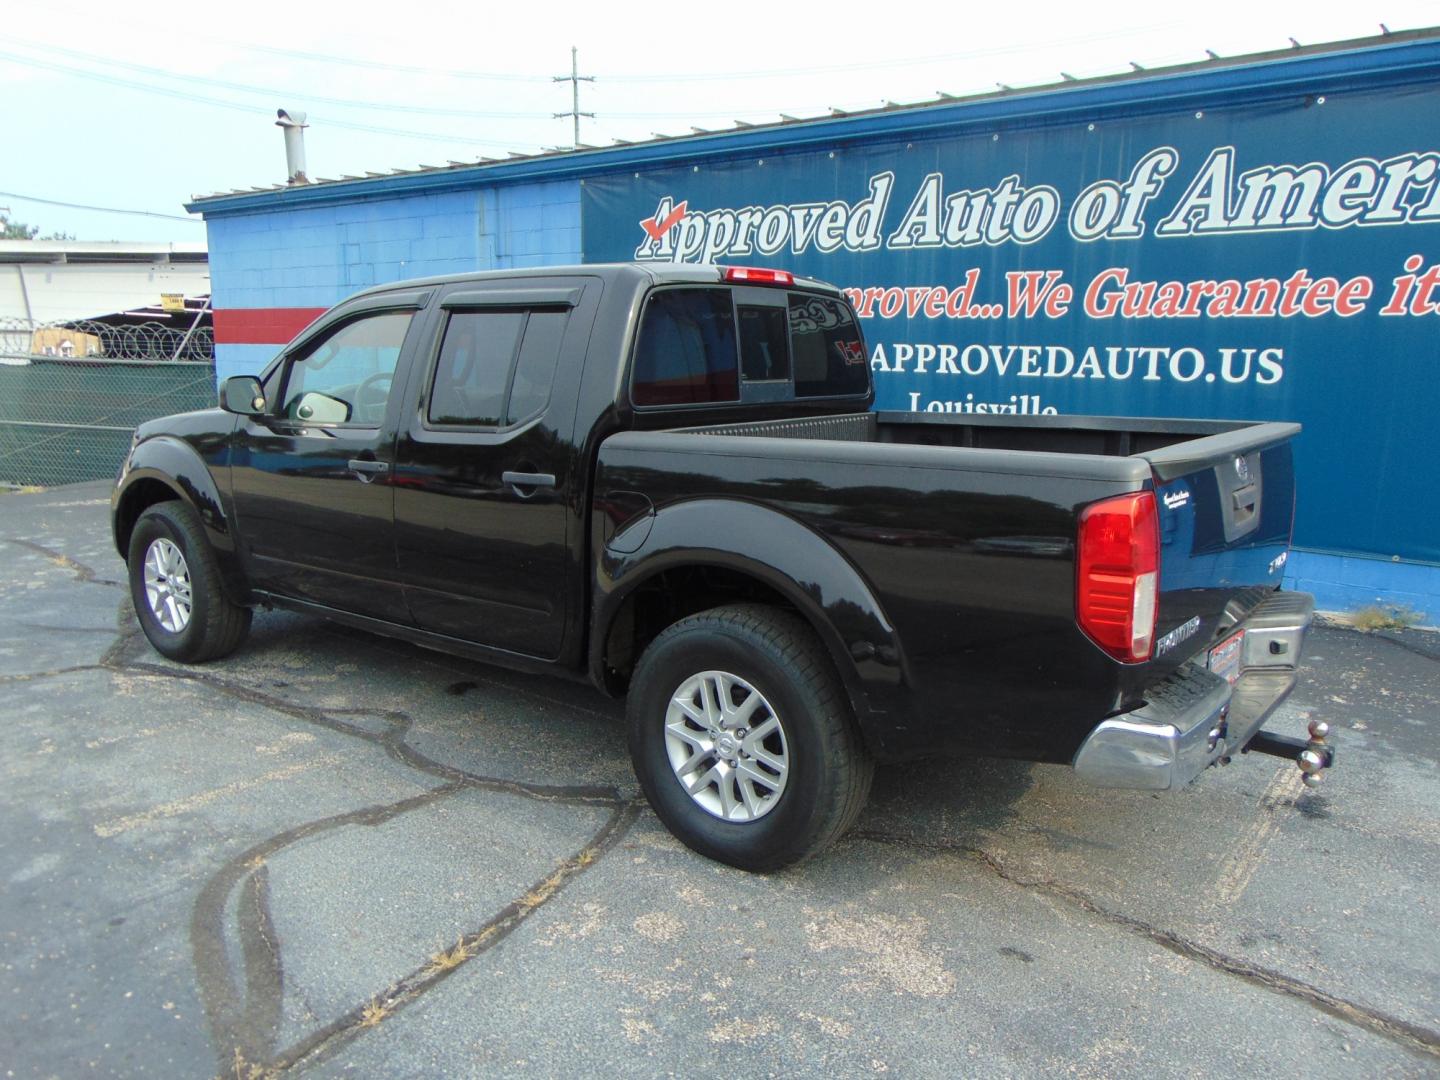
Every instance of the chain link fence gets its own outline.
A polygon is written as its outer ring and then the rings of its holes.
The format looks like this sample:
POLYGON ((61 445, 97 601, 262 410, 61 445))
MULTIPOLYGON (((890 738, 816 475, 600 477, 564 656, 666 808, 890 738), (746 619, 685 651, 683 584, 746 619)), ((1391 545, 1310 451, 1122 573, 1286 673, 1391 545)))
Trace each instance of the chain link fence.
POLYGON ((213 342, 208 326, 189 333, 156 324, 125 325, 79 322, 44 326, 8 319, 0 323, 0 486, 46 486, 113 477, 129 447, 132 430, 140 423, 157 416, 211 406, 216 401, 213 342))

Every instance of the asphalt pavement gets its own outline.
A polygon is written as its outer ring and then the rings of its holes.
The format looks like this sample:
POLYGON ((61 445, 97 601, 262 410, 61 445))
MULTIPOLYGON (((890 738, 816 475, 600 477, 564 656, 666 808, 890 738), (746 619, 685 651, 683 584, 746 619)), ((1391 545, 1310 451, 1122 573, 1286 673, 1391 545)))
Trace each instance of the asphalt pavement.
POLYGON ((258 614, 250 640, 228 660, 190 669, 162 660, 139 635, 108 530, 107 484, 0 496, 0 1066, 3 1077, 562 1076, 1415 1076, 1440 1075, 1440 641, 1419 631, 1381 636, 1322 626, 1310 638, 1302 684, 1271 726, 1296 735, 1315 717, 1334 726, 1339 762, 1318 793, 1302 788, 1294 764, 1249 754, 1176 795, 1091 791, 1064 768, 982 760, 936 761, 882 769, 859 827, 828 854, 777 876, 752 876, 700 859, 669 837, 643 803, 629 768, 619 705, 580 685, 506 672, 285 613, 258 614))

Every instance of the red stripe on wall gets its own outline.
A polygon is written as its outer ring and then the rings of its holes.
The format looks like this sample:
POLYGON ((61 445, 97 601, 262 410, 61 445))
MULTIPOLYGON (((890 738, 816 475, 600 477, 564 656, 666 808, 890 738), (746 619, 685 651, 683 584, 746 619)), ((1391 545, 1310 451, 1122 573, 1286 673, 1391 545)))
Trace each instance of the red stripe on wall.
POLYGON ((262 309, 217 309, 212 313, 216 344, 286 344, 327 309, 323 308, 266 308, 262 309))

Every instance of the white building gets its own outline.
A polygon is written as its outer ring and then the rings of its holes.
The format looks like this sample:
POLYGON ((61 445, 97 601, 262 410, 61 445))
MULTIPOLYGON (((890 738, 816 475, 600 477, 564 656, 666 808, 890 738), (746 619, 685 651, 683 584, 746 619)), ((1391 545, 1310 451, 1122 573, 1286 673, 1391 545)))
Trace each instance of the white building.
POLYGON ((23 320, 38 323, 86 319, 159 304, 162 294, 201 295, 210 293, 208 258, 205 243, 149 243, 114 241, 0 240, 0 320, 23 320))

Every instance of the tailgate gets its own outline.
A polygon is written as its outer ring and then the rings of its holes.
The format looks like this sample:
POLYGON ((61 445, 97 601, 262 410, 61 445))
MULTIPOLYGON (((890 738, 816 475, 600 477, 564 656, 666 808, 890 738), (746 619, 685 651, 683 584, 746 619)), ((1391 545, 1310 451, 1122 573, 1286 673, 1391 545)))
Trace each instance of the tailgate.
POLYGON ((1218 640, 1281 583, 1291 540, 1295 492, 1291 443, 1301 426, 1288 423, 1262 423, 1178 443, 1138 455, 1150 463, 1155 479, 1161 546, 1155 661, 1168 668, 1218 640))

